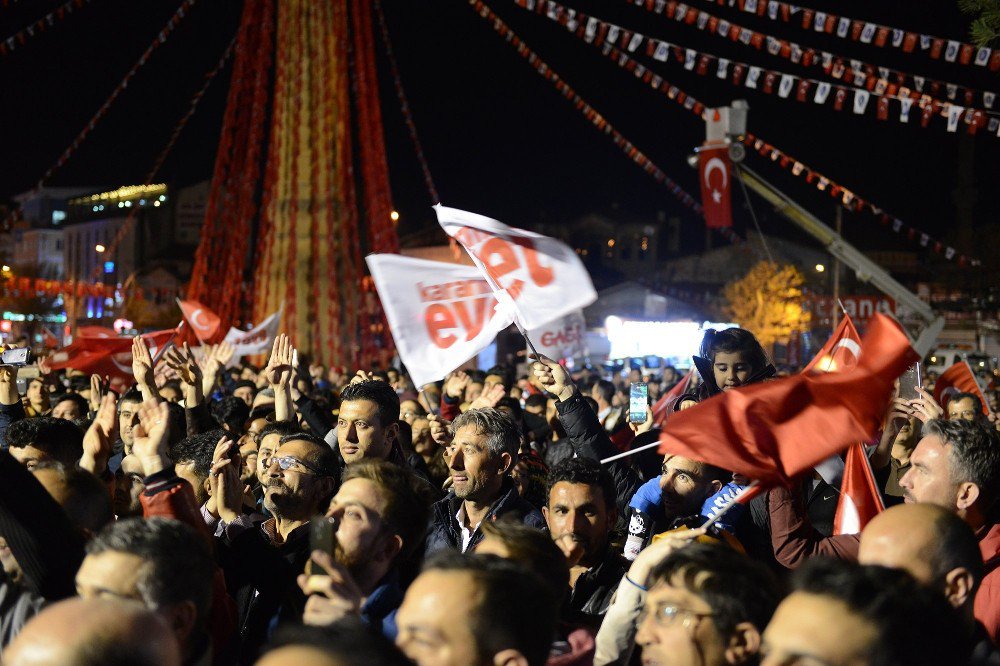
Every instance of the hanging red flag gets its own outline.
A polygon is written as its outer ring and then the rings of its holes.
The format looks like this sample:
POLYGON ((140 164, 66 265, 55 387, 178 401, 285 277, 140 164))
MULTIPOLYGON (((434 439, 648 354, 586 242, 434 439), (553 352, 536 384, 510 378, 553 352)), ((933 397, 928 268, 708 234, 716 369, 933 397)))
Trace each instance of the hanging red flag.
POLYGON ((844 372, 806 373, 729 390, 672 416, 661 433, 661 452, 689 457, 738 473, 765 486, 790 485, 793 478, 854 443, 872 438, 880 426, 896 378, 918 358, 901 327, 885 315, 875 314, 861 345, 862 351, 857 366, 844 372), (807 440, 812 446, 801 446, 807 440))
POLYGON ((846 314, 830 338, 803 370, 803 374, 813 371, 828 372, 850 369, 857 365, 861 350, 861 339, 850 317, 846 314))
POLYGON ((698 152, 700 181, 706 228, 732 228, 731 183, 732 169, 727 147, 720 147, 704 147, 698 152))
MULTIPOLYGON (((132 371, 132 337, 88 337, 78 335, 72 344, 52 354, 50 364, 53 370, 72 368, 88 374, 96 374, 110 377, 113 389, 120 391, 134 383, 132 371)), ((172 344, 178 332, 177 329, 168 329, 142 335, 154 359, 158 358, 167 347, 172 344)))
POLYGON ((963 360, 955 363, 938 377, 935 382, 934 399, 945 409, 951 395, 955 393, 971 393, 978 396, 983 407, 983 414, 989 414, 988 402, 979 385, 972 370, 967 361, 963 360))
POLYGON ((854 443, 848 449, 833 526, 833 534, 859 534, 866 524, 885 508, 865 452, 864 446, 860 443, 854 443))
POLYGON ((210 342, 219 334, 221 327, 221 321, 220 317, 198 301, 192 300, 185 301, 178 299, 177 302, 186 321, 190 324, 191 330, 200 342, 210 342))

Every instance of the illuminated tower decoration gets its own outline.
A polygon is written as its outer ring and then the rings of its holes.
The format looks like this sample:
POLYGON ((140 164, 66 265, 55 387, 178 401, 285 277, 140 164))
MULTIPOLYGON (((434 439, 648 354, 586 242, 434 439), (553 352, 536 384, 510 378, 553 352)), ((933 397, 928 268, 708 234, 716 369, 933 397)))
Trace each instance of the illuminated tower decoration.
POLYGON ((363 256, 369 252, 397 252, 377 86, 372 25, 372 3, 365 0, 246 0, 237 44, 232 77, 205 220, 188 295, 216 311, 228 323, 258 322, 283 307, 282 329, 316 361, 331 365, 384 364, 391 354, 390 339, 364 273, 363 256))

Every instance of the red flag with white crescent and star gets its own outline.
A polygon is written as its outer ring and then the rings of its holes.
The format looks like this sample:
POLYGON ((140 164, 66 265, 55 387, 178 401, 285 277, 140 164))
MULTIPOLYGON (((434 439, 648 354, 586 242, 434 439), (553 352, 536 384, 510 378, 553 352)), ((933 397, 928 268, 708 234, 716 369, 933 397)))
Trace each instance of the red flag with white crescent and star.
POLYGON ((698 152, 699 166, 699 173, 705 221, 708 228, 732 228, 731 188, 732 168, 727 146, 702 147, 698 152))
POLYGON ((215 343, 221 329, 221 321, 220 317, 198 301, 176 299, 186 321, 190 324, 190 328, 197 340, 203 343, 215 343))

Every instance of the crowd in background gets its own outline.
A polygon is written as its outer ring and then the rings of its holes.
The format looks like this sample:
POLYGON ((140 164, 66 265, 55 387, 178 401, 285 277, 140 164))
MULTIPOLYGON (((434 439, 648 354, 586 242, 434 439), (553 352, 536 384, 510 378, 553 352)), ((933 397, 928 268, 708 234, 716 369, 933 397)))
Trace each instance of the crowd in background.
POLYGON ((706 519, 752 481, 697 459, 658 453, 655 446, 624 457, 615 457, 657 442, 671 415, 739 387, 771 380, 779 374, 749 330, 709 331, 698 354, 705 363, 689 382, 677 369, 572 372, 544 356, 531 359, 519 376, 512 367, 454 371, 439 383, 415 388, 401 368, 342 371, 309 363, 282 334, 263 367, 233 362, 231 346, 172 347, 156 362, 140 337, 132 342, 134 386, 117 395, 101 377, 48 369, 43 360, 27 383, 16 367, 0 366, 0 627, 4 664, 296 664, 538 665, 542 664, 821 665, 1000 664, 1000 526, 1000 435, 975 394, 959 393, 942 406, 933 399, 930 376, 915 397, 895 396, 886 407, 883 428, 865 450, 886 509, 857 534, 833 534, 839 482, 816 470, 789 486, 770 489, 706 526, 706 519), (648 383, 646 419, 629 418, 630 385, 648 383), (660 401, 684 379, 683 392, 660 401))

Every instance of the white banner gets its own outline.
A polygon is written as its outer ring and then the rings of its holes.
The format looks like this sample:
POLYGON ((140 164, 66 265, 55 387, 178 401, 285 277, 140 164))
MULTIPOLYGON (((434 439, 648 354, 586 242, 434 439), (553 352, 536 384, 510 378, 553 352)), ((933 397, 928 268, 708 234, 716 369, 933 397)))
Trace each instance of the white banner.
POLYGON ((277 336, 281 318, 282 308, 266 318, 261 324, 248 331, 231 328, 223 340, 233 345, 234 349, 233 359, 229 362, 233 366, 241 357, 246 356, 265 353, 270 353, 276 336, 277 336))
POLYGON ((413 258, 392 254, 372 254, 366 258, 400 357, 417 387, 439 380, 488 346, 499 332, 512 323, 511 314, 497 311, 497 300, 489 284, 476 267, 413 258))
POLYGON ((442 228, 462 245, 493 287, 504 307, 513 309, 514 315, 525 330, 537 328, 594 302, 597 296, 589 275, 576 253, 563 242, 532 232, 510 227, 496 220, 469 212, 437 205, 435 209, 442 228))
POLYGON ((539 353, 556 360, 567 358, 578 358, 586 355, 584 340, 586 325, 582 310, 576 310, 559 319, 539 328, 529 331, 529 336, 539 353))

